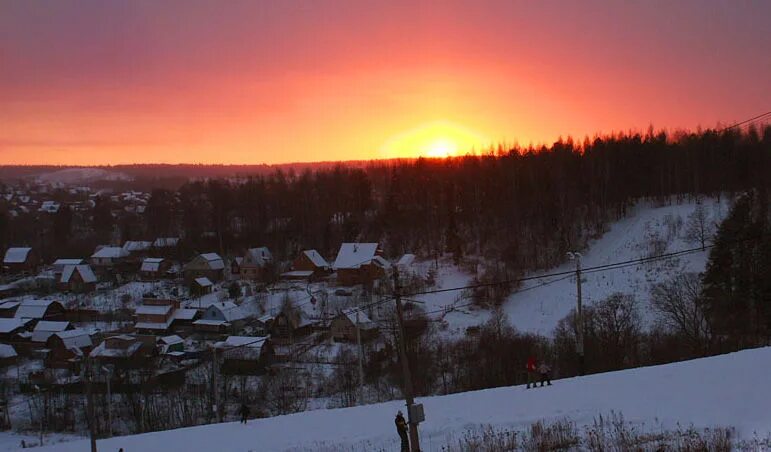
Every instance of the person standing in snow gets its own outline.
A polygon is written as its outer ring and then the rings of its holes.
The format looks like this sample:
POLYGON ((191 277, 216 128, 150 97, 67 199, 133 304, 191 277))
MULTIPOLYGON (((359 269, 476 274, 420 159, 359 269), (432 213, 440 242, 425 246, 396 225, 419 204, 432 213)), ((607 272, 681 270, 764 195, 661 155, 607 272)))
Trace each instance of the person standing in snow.
POLYGON ((410 452, 410 446, 408 436, 408 426, 403 415, 399 410, 395 418, 395 423, 398 434, 401 440, 401 452, 410 452))
POLYGON ((550 378, 551 367, 543 360, 538 367, 538 371, 540 375, 540 386, 543 387, 545 381, 549 386, 551 385, 550 378))
POLYGON ((250 413, 249 407, 244 403, 242 403, 239 413, 241 416, 241 423, 246 424, 247 422, 248 417, 250 413))
POLYGON ((537 366, 535 357, 531 354, 528 358, 526 367, 527 373, 527 389, 531 388, 531 383, 535 388, 536 384, 536 376, 537 366))

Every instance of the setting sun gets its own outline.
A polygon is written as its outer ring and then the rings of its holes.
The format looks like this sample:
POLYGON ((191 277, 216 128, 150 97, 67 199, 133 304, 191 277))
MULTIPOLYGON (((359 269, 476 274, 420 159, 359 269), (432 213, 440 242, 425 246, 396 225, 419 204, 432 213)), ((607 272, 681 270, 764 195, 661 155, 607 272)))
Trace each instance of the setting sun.
POLYGON ((383 146, 381 150, 384 156, 391 158, 398 157, 419 157, 444 158, 480 150, 490 144, 489 140, 482 135, 463 126, 446 121, 434 121, 417 127, 398 134, 389 139, 383 146))

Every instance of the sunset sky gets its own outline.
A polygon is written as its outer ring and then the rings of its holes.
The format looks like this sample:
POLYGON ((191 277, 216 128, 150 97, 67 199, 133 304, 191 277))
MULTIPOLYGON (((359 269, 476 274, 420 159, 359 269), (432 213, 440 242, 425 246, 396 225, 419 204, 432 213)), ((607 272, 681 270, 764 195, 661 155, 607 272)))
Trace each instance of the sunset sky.
POLYGON ((0 164, 105 164, 170 162, 209 163, 269 163, 386 158, 400 156, 456 154, 498 143, 548 143, 569 134, 579 138, 601 132, 657 127, 676 128, 727 124, 771 110, 771 1, 488 1, 159 1, 60 1, 0 0, 0 164))

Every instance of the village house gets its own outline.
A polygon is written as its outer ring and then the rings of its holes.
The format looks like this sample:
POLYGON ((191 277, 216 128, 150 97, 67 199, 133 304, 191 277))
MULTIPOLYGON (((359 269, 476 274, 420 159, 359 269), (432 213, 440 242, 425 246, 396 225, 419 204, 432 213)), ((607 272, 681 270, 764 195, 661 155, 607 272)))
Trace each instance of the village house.
POLYGON ((31 319, 9 318, 0 318, 0 342, 11 343, 24 342, 28 340, 31 335, 24 334, 31 326, 33 322, 31 319))
POLYGON ((157 343, 161 354, 178 353, 184 353, 184 340, 180 336, 176 335, 169 335, 169 336, 158 337, 157 343))
POLYGON ((107 269, 115 267, 125 262, 129 256, 129 252, 120 247, 110 246, 104 246, 97 249, 97 250, 90 258, 90 262, 93 267, 97 269, 107 269))
POLYGON ((0 367, 5 367, 16 363, 18 359, 18 355, 14 347, 8 344, 0 344, 0 367))
POLYGON ((41 205, 38 210, 40 212, 53 214, 58 213, 62 205, 58 202, 50 200, 46 200, 48 201, 43 201, 41 205))
POLYGON ((341 311, 339 315, 332 319, 330 326, 330 335, 334 340, 352 342, 357 341, 357 324, 361 341, 367 341, 376 337, 379 332, 376 324, 370 320, 368 316, 358 308, 350 308, 341 311))
POLYGON ((59 279, 58 284, 60 290, 78 293, 83 293, 92 292, 96 289, 97 277, 89 265, 85 264, 81 265, 71 265, 65 266, 59 279))
POLYGON ((60 302, 52 300, 23 300, 18 306, 14 314, 14 318, 29 319, 37 321, 42 320, 63 320, 66 315, 66 310, 60 302))
POLYGON ((192 296, 200 297, 211 293, 213 289, 214 284, 206 277, 196 277, 192 282, 190 286, 190 292, 192 296))
POLYGON ((175 309, 171 326, 171 330, 178 333, 183 333, 190 332, 194 329, 193 323, 201 317, 201 310, 193 309, 180 308, 182 309, 175 309))
POLYGON ((379 248, 377 243, 343 243, 339 251, 336 259, 333 265, 333 269, 337 272, 337 284, 341 286, 351 286, 360 284, 369 285, 386 275, 386 271, 390 268, 390 264, 382 256, 382 252, 379 248))
POLYGON ((138 306, 135 311, 136 321, 134 329, 139 333, 158 334, 162 334, 169 331, 174 320, 175 311, 180 308, 178 300, 163 299, 145 298, 142 305, 138 306))
POLYGON ((75 328, 69 321, 39 321, 35 326, 32 332, 31 342, 38 344, 45 344, 50 336, 54 334, 73 329, 75 328))
POLYGON ((164 258, 145 258, 142 262, 140 269, 140 278, 144 281, 155 281, 167 276, 167 272, 171 269, 171 261, 164 258))
POLYGON ((240 271, 241 279, 257 281, 265 281, 269 279, 271 274, 273 262, 273 257, 267 247, 249 248, 244 255, 240 265, 240 271))
POLYGON ((17 300, 9 300, 0 303, 0 318, 13 318, 17 309, 21 302, 17 300))
POLYGON ((149 368, 153 367, 157 353, 157 349, 154 336, 147 340, 127 335, 119 335, 106 338, 90 352, 89 356, 102 365, 111 365, 118 369, 136 369, 149 368))
POLYGON ((212 333, 216 332, 221 333, 227 331, 233 331, 241 328, 246 321, 246 317, 242 310, 234 302, 217 302, 208 306, 201 316, 201 318, 193 323, 196 330, 202 332, 207 332, 212 333))
POLYGON ((153 243, 149 241, 126 241, 122 248, 129 253, 130 257, 143 257, 147 255, 153 243))
POLYGON ((37 255, 31 247, 12 247, 7 249, 3 259, 3 270, 9 273, 15 274, 19 274, 23 273, 28 274, 32 274, 36 273, 39 264, 39 260, 37 255))
POLYGON ((66 266, 76 265, 80 265, 85 263, 83 259, 79 258, 61 258, 55 260, 52 265, 52 269, 57 280, 60 278, 66 266))
POLYGON ((298 255, 292 263, 292 270, 281 275, 282 279, 295 280, 317 280, 323 278, 331 273, 331 268, 328 262, 315 250, 305 250, 298 255))
POLYGON ((308 336, 313 332, 315 323, 302 311, 295 309, 283 310, 277 314, 271 323, 270 327, 271 337, 282 343, 289 342, 308 336))
POLYGON ((178 247, 180 239, 177 237, 163 237, 154 239, 150 252, 151 255, 157 257, 173 258, 177 256, 178 252, 178 247))
POLYGON ((80 364, 85 356, 93 349, 93 341, 91 336, 88 331, 81 329, 74 329, 52 334, 46 342, 46 348, 49 350, 44 361, 45 366, 49 368, 55 368, 68 369, 77 374, 80 370, 80 364))
POLYGON ((267 368, 273 360, 273 348, 269 338, 265 337, 237 336, 228 336, 225 341, 217 342, 214 346, 221 351, 221 354, 223 363, 221 369, 222 373, 228 375, 259 375, 264 374, 267 368))
POLYGON ((219 281, 223 278, 225 265, 223 259, 216 253, 205 253, 199 255, 189 262, 184 266, 183 273, 186 284, 191 285, 196 278, 204 277, 213 282, 219 281))

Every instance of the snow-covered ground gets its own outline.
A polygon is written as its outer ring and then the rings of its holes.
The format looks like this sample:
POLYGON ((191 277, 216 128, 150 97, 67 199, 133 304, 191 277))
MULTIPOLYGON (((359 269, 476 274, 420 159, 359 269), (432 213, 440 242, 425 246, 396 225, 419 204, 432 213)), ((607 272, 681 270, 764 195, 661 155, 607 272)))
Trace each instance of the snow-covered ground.
POLYGON ((132 180, 132 177, 122 172, 107 170, 99 168, 68 168, 60 170, 39 174, 36 178, 39 182, 46 183, 79 184, 104 180, 111 181, 132 180))
MULTIPOLYGON (((771 391, 767 381, 771 366, 771 346, 703 359, 555 381, 553 386, 528 390, 521 386, 500 388, 420 399, 425 406, 426 420, 421 426, 422 447, 426 452, 439 451, 451 435, 455 437, 464 430, 485 425, 502 428, 525 428, 536 421, 569 418, 580 426, 591 424, 600 414, 621 413, 628 422, 659 428, 676 428, 677 424, 699 428, 734 427, 740 438, 748 438, 756 434, 763 438, 771 433, 771 391)), ((321 410, 251 421, 245 426, 236 422, 99 440, 99 450, 154 451, 227 451, 398 450, 393 421, 394 414, 404 406, 401 401, 334 410, 321 410)), ((82 440, 44 448, 39 450, 80 451, 89 449, 87 441, 82 440)))
MULTIPOLYGON (((665 254, 699 247, 697 243, 685 239, 688 219, 698 205, 693 201, 663 206, 641 203, 631 209, 627 217, 610 225, 609 231, 582 250, 582 268, 587 268, 638 259, 651 255, 653 243, 659 243, 658 254, 665 254)), ((576 306, 576 278, 572 275, 549 277, 545 275, 574 271, 576 263, 568 261, 562 265, 547 271, 525 275, 534 279, 524 282, 518 291, 510 296, 503 306, 512 324, 520 331, 551 335, 558 322, 576 306)), ((582 279, 582 300, 587 306, 616 292, 632 294, 637 298, 643 321, 650 324, 654 317, 650 309, 650 290, 652 285, 666 280, 675 274, 685 272, 704 272, 709 250, 658 261, 605 271, 585 272, 582 279)), ((435 314, 431 317, 442 317, 448 324, 447 334, 462 334, 466 327, 483 323, 489 318, 490 311, 464 307, 447 315, 435 314)), ((424 302, 427 311, 437 311, 445 307, 466 305, 471 301, 460 297, 461 290, 414 297, 424 302)), ((471 277, 445 261, 439 267, 436 290, 465 286, 471 281, 471 277)), ((730 210, 725 197, 719 203, 716 199, 704 199, 702 203, 710 224, 719 223, 730 210)))

